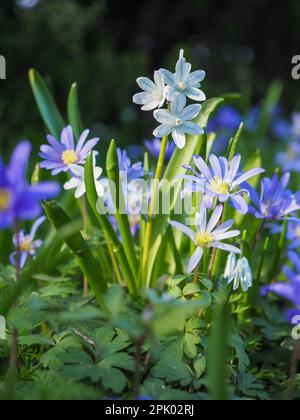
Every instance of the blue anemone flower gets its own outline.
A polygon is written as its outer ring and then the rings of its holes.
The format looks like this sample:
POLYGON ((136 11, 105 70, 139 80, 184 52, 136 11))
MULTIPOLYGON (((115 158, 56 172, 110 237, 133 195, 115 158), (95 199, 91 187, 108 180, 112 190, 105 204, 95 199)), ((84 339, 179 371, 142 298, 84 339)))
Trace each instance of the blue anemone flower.
POLYGON ((262 288, 261 292, 263 296, 267 295, 269 293, 274 293, 279 296, 286 299, 292 303, 294 307, 286 312, 286 317, 290 322, 295 315, 300 315, 300 256, 294 252, 290 251, 288 255, 295 269, 294 271, 290 266, 283 266, 283 272, 289 282, 279 282, 266 286, 262 288))
POLYGON ((42 182, 30 185, 26 180, 26 170, 31 150, 31 144, 27 141, 23 141, 15 148, 9 164, 6 168, 0 156, 0 229, 12 227, 19 220, 31 220, 37 218, 42 212, 41 201, 47 199, 51 199, 57 196, 60 191, 60 187, 58 183, 54 182, 42 182))
POLYGON ((254 205, 249 207, 249 212, 259 219, 272 220, 295 220, 300 222, 300 220, 290 215, 300 209, 300 191, 294 193, 287 189, 290 179, 290 174, 286 173, 280 179, 277 173, 271 178, 264 178, 261 182, 261 192, 260 197, 254 189, 249 186, 250 196, 254 205))
POLYGON ((45 169, 52 170, 52 175, 56 175, 62 172, 66 172, 70 170, 72 165, 77 164, 84 164, 89 153, 96 145, 99 141, 99 138, 94 138, 86 142, 89 134, 89 130, 85 130, 81 135, 76 146, 75 143, 73 130, 71 126, 67 126, 62 130, 60 142, 59 142, 52 136, 48 134, 47 139, 50 145, 42 145, 41 147, 39 156, 45 160, 41 162, 40 167, 45 169))
POLYGON ((199 172, 189 165, 184 165, 185 168, 191 170, 196 176, 182 176, 182 178, 188 181, 182 193, 183 198, 186 193, 201 191, 205 194, 205 200, 207 207, 212 208, 214 199, 217 198, 219 202, 223 203, 229 200, 235 209, 245 215, 248 211, 248 205, 243 195, 244 193, 249 195, 247 188, 241 188, 247 180, 265 171, 260 168, 255 168, 242 173, 239 170, 241 159, 241 155, 236 155, 230 162, 224 157, 219 158, 213 154, 209 156, 210 168, 201 156, 194 156, 194 162, 199 172))

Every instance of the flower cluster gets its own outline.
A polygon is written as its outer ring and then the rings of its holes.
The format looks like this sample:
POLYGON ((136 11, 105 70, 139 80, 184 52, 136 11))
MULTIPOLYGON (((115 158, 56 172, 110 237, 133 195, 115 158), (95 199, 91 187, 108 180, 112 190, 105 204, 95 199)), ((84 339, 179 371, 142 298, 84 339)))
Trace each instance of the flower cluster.
POLYGON ((234 291, 238 290, 240 284, 243 292, 247 292, 249 288, 253 287, 253 276, 251 268, 248 261, 246 257, 241 258, 237 260, 236 255, 232 253, 228 257, 226 267, 225 266, 224 278, 228 280, 228 284, 233 283, 233 289, 234 291))
POLYGON ((154 117, 161 125, 154 130, 154 136, 158 138, 162 138, 171 134, 176 146, 181 149, 186 145, 186 134, 197 135, 203 134, 203 129, 193 121, 199 115, 201 108, 200 104, 187 105, 187 98, 197 102, 206 101, 205 94, 200 90, 201 84, 205 77, 205 72, 201 70, 191 72, 192 65, 185 60, 183 50, 181 50, 178 62, 176 63, 175 74, 165 69, 161 69, 154 72, 154 82, 147 78, 143 77, 137 79, 137 83, 144 92, 134 95, 133 102, 142 106, 142 110, 149 111, 155 110, 154 117), (164 105, 167 100, 168 104, 167 109, 161 109, 164 105))

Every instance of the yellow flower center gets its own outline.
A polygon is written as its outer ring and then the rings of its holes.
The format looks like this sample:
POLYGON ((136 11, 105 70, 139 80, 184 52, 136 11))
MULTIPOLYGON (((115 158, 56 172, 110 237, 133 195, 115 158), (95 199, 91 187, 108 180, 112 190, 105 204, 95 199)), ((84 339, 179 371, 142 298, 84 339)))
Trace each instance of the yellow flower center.
POLYGON ((73 150, 67 150, 63 152, 61 156, 62 160, 65 165, 69 165, 74 164, 78 162, 78 157, 75 151, 73 150))
POLYGON ((0 188, 0 211, 4 211, 8 208, 10 200, 11 194, 9 190, 3 189, 0 188))
POLYGON ((178 88, 182 91, 184 91, 187 87, 186 83, 182 81, 178 83, 178 88))
POLYGON ((180 126, 182 124, 182 120, 179 118, 178 117, 175 121, 175 125, 178 126, 180 126))
POLYGON ((25 237, 23 241, 20 244, 20 251, 23 252, 30 252, 32 248, 32 242, 30 238, 31 237, 25 237))
POLYGON ((212 186, 213 191, 218 194, 229 194, 230 190, 230 185, 223 181, 221 179, 219 176, 215 176, 211 184, 212 186))
POLYGON ((198 246, 202 247, 200 248, 205 248, 209 247, 212 243, 214 239, 211 233, 210 233, 206 231, 204 232, 200 232, 197 234, 195 239, 198 246))

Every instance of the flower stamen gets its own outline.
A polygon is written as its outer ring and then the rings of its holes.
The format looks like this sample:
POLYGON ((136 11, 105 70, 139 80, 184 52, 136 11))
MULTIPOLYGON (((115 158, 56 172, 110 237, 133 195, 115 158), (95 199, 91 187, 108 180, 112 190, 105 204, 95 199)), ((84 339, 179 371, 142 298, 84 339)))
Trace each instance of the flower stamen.
POLYGON ((222 180, 219 176, 215 176, 211 184, 213 191, 217 194, 229 194, 230 190, 230 185, 223 181, 222 180))
POLYGON ((73 150, 65 150, 62 154, 61 156, 62 160, 65 165, 70 165, 74 164, 78 162, 78 157, 75 151, 73 150))
POLYGON ((10 191, 6 189, 0 189, 0 211, 6 211, 9 206, 11 195, 10 191))
POLYGON ((211 233, 210 233, 206 231, 204 232, 200 232, 197 234, 195 239, 198 246, 202 247, 200 248, 205 248, 209 247, 212 243, 214 239, 211 233))

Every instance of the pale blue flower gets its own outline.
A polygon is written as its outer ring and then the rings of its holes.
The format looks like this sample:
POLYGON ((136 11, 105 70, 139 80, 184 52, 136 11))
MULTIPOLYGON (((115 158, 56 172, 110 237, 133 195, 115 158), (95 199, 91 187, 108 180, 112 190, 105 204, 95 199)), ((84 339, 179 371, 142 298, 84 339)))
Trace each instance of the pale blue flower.
POLYGON ((195 101, 205 101, 206 99, 204 92, 199 89, 201 86, 200 82, 202 82, 207 74, 202 70, 191 72, 191 64, 187 62, 184 56, 184 52, 185 51, 181 50, 179 59, 176 65, 176 69, 174 74, 167 70, 163 69, 160 70, 164 77, 164 81, 168 86, 167 95, 168 101, 173 101, 178 96, 187 97, 195 101))
POLYGON ((204 130, 198 125, 191 121, 198 116, 201 110, 201 105, 199 104, 190 105, 185 108, 186 100, 184 96, 177 96, 171 104, 170 106, 170 110, 155 110, 154 115, 155 119, 161 124, 153 133, 155 137, 161 138, 172 134, 172 138, 179 149, 185 148, 186 140, 186 134, 196 135, 200 135, 204 133, 204 130))
POLYGON ((228 220, 220 225, 218 226, 219 221, 222 215, 223 209, 222 205, 218 205, 213 212, 208 222, 207 221, 207 210, 203 202, 199 213, 197 212, 195 217, 196 231, 195 231, 183 224, 175 221, 170 222, 171 225, 185 234, 190 237, 190 238, 197 247, 188 264, 188 272, 190 273, 194 270, 201 260, 205 249, 212 248, 217 248, 229 252, 238 254, 242 251, 236 247, 222 242, 223 240, 236 237, 240 235, 240 231, 236 230, 230 231, 228 230, 233 226, 234 220, 228 220))
MULTIPOLYGON (((28 257, 34 258, 36 254, 37 249, 41 247, 44 241, 39 240, 35 240, 35 236, 37 231, 40 225, 47 219, 43 216, 36 220, 36 221, 33 225, 30 233, 26 235, 24 231, 21 231, 13 237, 13 243, 15 248, 19 247, 20 259, 19 263, 20 265, 20 269, 24 267, 28 257)), ((16 261, 17 252, 13 252, 10 257, 10 261, 12 265, 15 265, 16 261)))
POLYGON ((154 82, 149 79, 145 77, 141 77, 136 80, 140 88, 146 92, 137 93, 137 94, 133 96, 133 101, 135 104, 142 105, 142 111, 148 111, 153 110, 157 108, 161 108, 164 104, 166 99, 167 92, 167 88, 165 84, 163 74, 159 71, 154 71, 154 82))
POLYGON ((265 169, 256 168, 243 172, 239 172, 241 157, 238 153, 230 162, 224 157, 219 158, 213 154, 209 156, 210 168, 200 156, 194 156, 194 162, 199 172, 189 165, 183 166, 188 169, 194 172, 195 176, 182 176, 182 178, 188 181, 182 193, 182 197, 187 193, 200 191, 205 194, 205 200, 207 207, 211 208, 216 197, 222 203, 230 200, 234 208, 242 214, 248 213, 248 205, 242 194, 250 195, 247 188, 241 188, 241 185, 251 178, 263 172, 265 169))
POLYGON ((229 284, 233 283, 233 289, 234 291, 238 290, 239 286, 241 285, 243 292, 247 292, 249 288, 253 287, 253 276, 251 268, 247 259, 244 257, 237 260, 236 255, 232 253, 228 256, 226 266, 224 274, 225 279, 227 279, 229 284))

